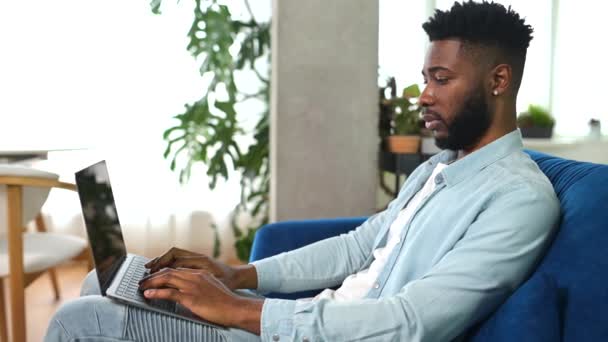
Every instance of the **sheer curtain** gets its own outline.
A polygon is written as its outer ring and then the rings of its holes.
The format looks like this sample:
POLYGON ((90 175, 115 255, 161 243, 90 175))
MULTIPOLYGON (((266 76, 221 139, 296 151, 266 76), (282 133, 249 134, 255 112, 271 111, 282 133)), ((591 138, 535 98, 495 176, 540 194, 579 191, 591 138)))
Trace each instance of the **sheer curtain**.
MULTIPOLYGON (((218 225, 222 239, 222 259, 234 259, 229 217, 240 196, 238 175, 231 175, 230 182, 219 182, 214 192, 209 189, 204 167, 199 165, 189 183, 183 186, 177 183, 177 175, 171 172, 162 156, 165 146, 161 133, 172 124, 172 116, 182 112, 184 104, 199 99, 205 82, 199 75, 197 64, 186 50, 188 31, 192 22, 193 1, 164 1, 163 15, 152 15, 148 1, 130 1, 112 0, 101 2, 74 0, 45 1, 39 0, 0 3, 0 111, 3 127, 0 137, 0 149, 84 149, 76 151, 51 153, 48 160, 34 166, 59 173, 64 180, 73 180, 73 172, 103 158, 107 161, 126 242, 131 252, 153 256, 174 245, 210 253, 213 245, 212 223, 218 225)), ((84 231, 76 194, 53 190, 43 210, 51 229, 83 235, 84 231)), ((270 16, 270 0, 265 0, 254 5, 261 15, 270 16)))

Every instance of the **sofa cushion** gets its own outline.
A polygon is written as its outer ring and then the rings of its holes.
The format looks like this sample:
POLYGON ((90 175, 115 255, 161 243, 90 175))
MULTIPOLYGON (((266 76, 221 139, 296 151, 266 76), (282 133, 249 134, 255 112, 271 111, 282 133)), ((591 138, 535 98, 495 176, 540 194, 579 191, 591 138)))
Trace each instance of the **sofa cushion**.
POLYGON ((495 342, 505 341, 530 342, 561 341, 558 289, 555 280, 550 276, 544 273, 536 273, 521 287, 478 329, 474 329, 470 342, 490 341, 495 342))

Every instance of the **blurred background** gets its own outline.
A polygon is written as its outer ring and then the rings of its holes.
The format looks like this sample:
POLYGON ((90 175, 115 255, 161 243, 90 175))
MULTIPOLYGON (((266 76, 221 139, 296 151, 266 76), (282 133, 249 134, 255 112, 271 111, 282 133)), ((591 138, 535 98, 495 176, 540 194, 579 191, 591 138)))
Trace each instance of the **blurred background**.
MULTIPOLYGON (((205 53, 188 51, 195 14, 196 1, 139 1, 25 0, 0 2, 0 151, 50 151, 46 160, 27 160, 22 163, 61 174, 63 180, 73 181, 73 173, 99 160, 107 159, 119 215, 130 252, 154 256, 174 245, 211 254, 218 234, 220 258, 237 261, 236 239, 245 239, 256 222, 313 217, 368 215, 382 208, 391 196, 378 189, 378 88, 394 76, 398 91, 411 84, 422 85, 421 68, 428 39, 420 26, 436 8, 448 9, 452 0, 404 1, 400 0, 360 1, 336 3, 258 0, 250 1, 200 1, 202 7, 226 5, 231 21, 254 22, 272 33, 272 50, 258 49, 248 68, 234 72, 234 81, 242 95, 233 107, 243 133, 231 137, 244 153, 256 139, 260 121, 270 124, 270 156, 261 167, 238 168, 229 156, 212 190, 208 159, 191 163, 194 154, 178 153, 175 147, 164 157, 168 141, 162 133, 181 122, 173 116, 187 112, 185 105, 202 100, 215 77, 204 72, 205 53), (262 189, 262 209, 254 215, 245 198, 262 189), (180 182, 179 170, 189 169, 190 177, 180 182), (318 90, 305 99, 305 89, 318 90), (175 172, 170 169, 172 157, 176 157, 175 172), (255 170, 269 177, 257 180, 255 170), (234 230, 235 223, 241 226, 241 235, 234 230)), ((555 120, 552 139, 527 140, 528 147, 596 162, 607 162, 606 138, 601 134, 601 124, 608 125, 608 110, 601 102, 607 71, 601 64, 607 53, 601 26, 608 3, 591 0, 496 1, 516 9, 535 29, 518 101, 518 112, 525 112, 530 105, 542 106, 555 120)), ((49 229, 85 236, 77 198, 74 194, 54 189, 42 210, 49 229)), ((228 45, 233 56, 238 55, 247 33, 238 33, 228 45)), ((209 98, 212 103, 227 101, 226 83, 221 83, 209 98)), ((215 114, 224 119, 228 113, 215 108, 215 114)), ((202 138, 220 133, 212 131, 198 134, 202 138)), ((256 44, 271 44, 260 39, 256 44)))

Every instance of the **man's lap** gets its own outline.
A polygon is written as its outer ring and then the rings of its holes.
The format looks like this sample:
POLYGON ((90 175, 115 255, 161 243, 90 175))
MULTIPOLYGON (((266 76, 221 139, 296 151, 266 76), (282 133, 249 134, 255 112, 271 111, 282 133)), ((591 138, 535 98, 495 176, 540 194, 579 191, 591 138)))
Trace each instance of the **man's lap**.
POLYGON ((160 341, 177 340, 200 341, 260 341, 259 336, 238 329, 219 330, 215 328, 147 310, 124 305, 99 295, 99 287, 94 272, 88 275, 83 284, 81 293, 82 297, 67 303, 58 310, 50 323, 46 337, 46 341, 65 341, 93 339, 100 341, 160 341))

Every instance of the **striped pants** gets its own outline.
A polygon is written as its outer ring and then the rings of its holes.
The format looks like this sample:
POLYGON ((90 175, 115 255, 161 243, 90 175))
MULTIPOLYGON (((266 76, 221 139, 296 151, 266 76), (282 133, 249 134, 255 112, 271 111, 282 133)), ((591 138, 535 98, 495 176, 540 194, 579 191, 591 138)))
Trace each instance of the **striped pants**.
POLYGON ((60 307, 51 320, 44 340, 48 342, 68 341, 72 342, 81 341, 148 341, 153 342, 176 341, 211 342, 236 341, 241 342, 260 341, 259 336, 237 329, 229 329, 223 330, 197 323, 118 303, 101 295, 94 270, 88 275, 83 284, 80 298, 69 302, 60 307))

